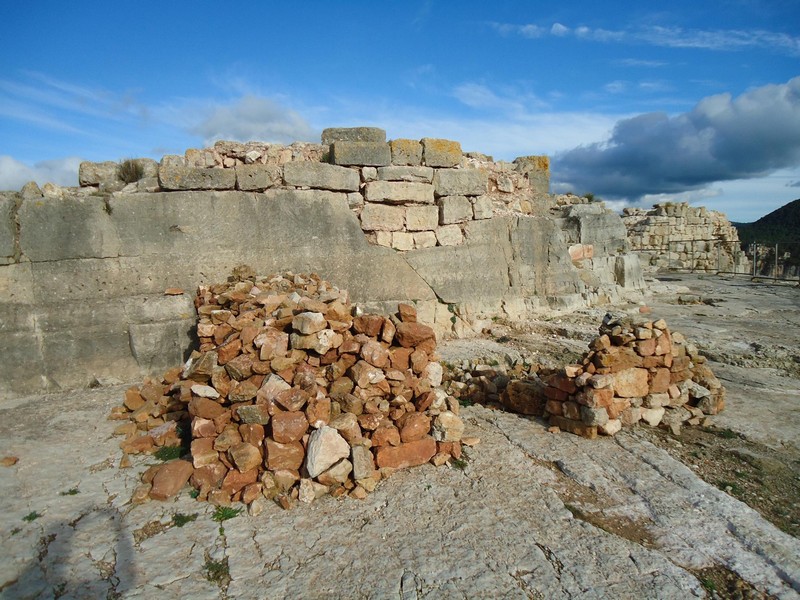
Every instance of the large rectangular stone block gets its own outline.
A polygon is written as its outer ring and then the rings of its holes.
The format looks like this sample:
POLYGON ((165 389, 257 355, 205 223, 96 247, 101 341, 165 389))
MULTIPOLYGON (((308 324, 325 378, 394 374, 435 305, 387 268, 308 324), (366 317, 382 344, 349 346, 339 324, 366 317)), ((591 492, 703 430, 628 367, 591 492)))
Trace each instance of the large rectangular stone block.
POLYGON ((487 193, 488 187, 488 176, 485 172, 475 169, 437 169, 434 175, 433 182, 435 189, 436 196, 464 195, 469 196, 479 196, 487 193))
POLYGON ((376 142, 386 142, 386 134, 385 130, 374 127, 355 127, 351 128, 328 128, 324 129, 321 136, 322 145, 329 145, 337 141, 376 142))
POLYGON ((460 164, 462 156, 462 150, 459 142, 442 139, 432 138, 423 138, 421 141, 423 152, 423 164, 432 167, 454 167, 460 164))
POLYGON ((279 186, 282 181, 281 167, 277 165, 253 164, 248 165, 238 165, 235 167, 236 177, 236 185, 239 190, 246 191, 261 191, 270 188, 279 186))
POLYGON ((472 204, 468 198, 464 196, 445 196, 439 198, 437 202, 439 209, 439 224, 444 225, 463 222, 471 220, 473 216, 472 204))
POLYGON ((385 166, 377 169, 378 179, 386 181, 399 181, 414 182, 431 183, 434 175, 434 168, 423 166, 385 166))
POLYGON ((210 168, 199 168, 175 166, 169 166, 162 164, 159 169, 159 183, 162 189, 167 190, 233 190, 236 186, 236 169, 210 168))
POLYGON ((101 258, 118 256, 120 250, 119 239, 110 214, 110 207, 104 198, 96 196, 69 196, 57 201, 45 199, 34 199, 24 200, 19 208, 20 244, 22 254, 33 262, 52 261, 79 258, 101 258))
POLYGON ((389 142, 391 150, 391 161, 393 165, 408 165, 414 166, 422 164, 422 145, 418 140, 404 139, 397 139, 389 142))
POLYGON ((418 231, 435 230, 439 223, 439 209, 435 206, 410 206, 406 208, 406 229, 409 231, 418 231))
POLYGON ((422 204, 432 204, 434 201, 434 186, 426 183, 406 182, 373 181, 366 184, 365 191, 365 199, 370 202, 381 202, 395 204, 415 203, 422 204))
POLYGON ((284 182, 290 186, 307 186, 311 188, 338 191, 354 192, 359 190, 360 180, 358 171, 348 168, 329 164, 306 161, 289 162, 284 165, 284 182))
POLYGON ((542 155, 537 156, 531 156, 519 157, 514 160, 515 169, 519 172, 525 174, 529 182, 531 190, 537 193, 549 193, 549 182, 550 178, 549 161, 549 157, 542 155))
POLYGON ((480 219, 488 219, 492 217, 494 212, 493 210, 493 206, 491 197, 485 195, 477 197, 472 200, 473 208, 473 218, 477 220, 480 219))
POLYGON ((404 229, 405 219, 405 209, 402 207, 382 205, 383 204, 366 203, 361 214, 361 225, 364 230, 369 231, 398 231, 404 229))
POLYGON ((16 205, 16 195, 0 193, 0 264, 7 264, 12 262, 15 250, 15 244, 16 226, 14 222, 14 213, 16 205))
POLYGON ((113 161, 97 162, 84 161, 79 164, 79 186, 93 186, 102 183, 112 182, 118 180, 119 164, 113 161))
POLYGON ((336 141, 331 144, 331 160, 333 164, 345 166, 385 166, 391 164, 391 152, 388 144, 383 142, 342 141, 336 141))

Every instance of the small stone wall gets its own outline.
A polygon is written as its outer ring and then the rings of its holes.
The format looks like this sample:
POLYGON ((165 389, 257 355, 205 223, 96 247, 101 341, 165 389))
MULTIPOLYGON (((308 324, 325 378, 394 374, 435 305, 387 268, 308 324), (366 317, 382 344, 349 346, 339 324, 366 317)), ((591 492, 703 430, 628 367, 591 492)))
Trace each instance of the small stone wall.
POLYGON ((626 208, 623 212, 623 221, 627 230, 631 249, 638 252, 643 265, 658 268, 690 269, 702 271, 749 272, 749 261, 740 248, 738 232, 722 212, 711 211, 704 207, 693 207, 685 203, 665 203, 656 205, 651 209, 626 208))
POLYGON ((579 364, 568 365, 559 369, 541 369, 536 377, 510 382, 499 401, 512 411, 548 418, 553 427, 592 439, 599 434, 614 435, 625 426, 633 426, 641 421, 653 427, 662 424, 677 433, 683 424, 696 425, 702 424, 706 415, 717 415, 725 406, 725 389, 707 366, 706 360, 682 334, 670 331, 663 319, 652 321, 645 318, 614 318, 608 315, 600 328, 600 336, 590 343, 590 350, 579 364))
POLYGON ((137 159, 142 166, 143 179, 124 187, 119 179, 119 164, 113 163, 81 163, 79 180, 82 186, 96 186, 99 190, 132 192, 141 191, 233 190, 261 192, 271 189, 308 189, 346 193, 349 206, 358 216, 362 229, 371 243, 404 251, 421 248, 460 245, 464 239, 464 227, 468 221, 490 219, 494 213, 493 203, 528 214, 534 209, 530 199, 519 199, 519 192, 546 195, 549 189, 549 159, 545 156, 519 157, 512 163, 494 163, 490 157, 477 153, 463 154, 460 142, 434 138, 386 140, 386 131, 377 128, 327 128, 322 135, 322 144, 297 143, 287 146, 254 142, 244 143, 220 141, 213 148, 187 150, 184 156, 165 155, 159 165, 147 159, 137 159))

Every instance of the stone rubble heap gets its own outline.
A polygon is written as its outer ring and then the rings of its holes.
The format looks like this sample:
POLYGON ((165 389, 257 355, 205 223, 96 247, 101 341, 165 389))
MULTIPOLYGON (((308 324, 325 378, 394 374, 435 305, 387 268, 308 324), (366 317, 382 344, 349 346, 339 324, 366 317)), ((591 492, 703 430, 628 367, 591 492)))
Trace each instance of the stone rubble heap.
POLYGON ((191 429, 191 460, 175 460, 147 471, 133 501, 169 498, 188 481, 198 490, 198 498, 220 505, 243 501, 256 514, 268 500, 275 500, 288 509, 296 499, 307 503, 322 495, 363 497, 394 470, 431 462, 438 466, 460 456, 463 427, 457 401, 439 389, 443 369, 437 361, 435 334, 430 327, 418 322, 415 307, 399 303, 397 316, 360 314, 348 303, 348 294, 315 276, 289 273, 258 280, 249 268, 238 268, 230 282, 199 288, 195 303, 199 317, 197 332, 200 345, 183 367, 168 371, 161 382, 149 381, 126 391, 124 405, 113 410, 112 417, 129 420, 117 429, 128 437, 119 445, 125 454, 151 453, 161 446, 179 445, 181 421, 191 429))
POLYGON ((725 389, 711 371, 695 346, 687 341, 682 334, 670 331, 663 319, 652 321, 641 318, 614 318, 608 315, 600 327, 599 336, 590 343, 590 350, 579 364, 573 364, 557 369, 540 369, 537 375, 524 380, 511 381, 500 396, 500 402, 507 408, 516 412, 548 418, 551 425, 588 438, 594 438, 599 434, 614 435, 624 426, 632 426, 642 421, 651 426, 663 425, 678 433, 682 424, 699 425, 705 421, 706 415, 715 415, 724 409, 725 389))
POLYGON ((628 232, 628 238, 632 249, 638 252, 643 265, 649 265, 656 268, 667 267, 705 271, 750 272, 749 260, 741 249, 737 230, 723 213, 702 207, 693 207, 685 203, 664 203, 655 205, 650 209, 624 208, 623 221, 628 232))

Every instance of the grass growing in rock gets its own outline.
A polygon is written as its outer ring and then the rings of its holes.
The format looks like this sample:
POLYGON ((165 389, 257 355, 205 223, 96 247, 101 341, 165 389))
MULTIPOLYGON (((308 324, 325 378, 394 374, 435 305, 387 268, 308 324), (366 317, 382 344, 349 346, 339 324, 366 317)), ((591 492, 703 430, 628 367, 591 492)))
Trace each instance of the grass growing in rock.
POLYGON ((194 513, 190 515, 188 515, 181 513, 177 513, 173 515, 173 525, 177 527, 182 527, 187 524, 194 521, 198 518, 198 513, 194 513))
POLYGON ((185 453, 185 449, 181 446, 164 446, 157 449, 153 454, 154 457, 164 462, 167 462, 171 460, 179 459, 185 453))
POLYGON ((32 522, 41 517, 42 515, 35 511, 33 511, 28 514, 22 518, 22 520, 28 522, 32 522))
POLYGON ((140 162, 132 159, 126 159, 119 164, 118 171, 119 179, 128 184, 136 182, 143 178, 144 174, 144 168, 140 162))
POLYGON ((62 496, 72 496, 76 495, 80 493, 77 487, 73 487, 65 491, 60 492, 61 497, 62 496))
POLYGON ((242 512, 242 508, 235 508, 228 506, 217 506, 212 516, 213 520, 221 523, 225 521, 236 517, 242 512))
POLYGON ((227 587, 231 580, 227 557, 220 561, 219 562, 208 557, 204 565, 205 576, 207 580, 223 588, 227 587))

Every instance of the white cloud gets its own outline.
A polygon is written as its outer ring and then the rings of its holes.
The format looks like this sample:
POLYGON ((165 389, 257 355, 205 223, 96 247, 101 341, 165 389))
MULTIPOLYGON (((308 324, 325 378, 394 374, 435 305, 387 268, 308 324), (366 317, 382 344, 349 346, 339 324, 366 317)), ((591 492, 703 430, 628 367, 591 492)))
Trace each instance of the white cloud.
POLYGON ((81 159, 77 157, 49 160, 38 162, 31 166, 19 161, 8 155, 0 155, 0 190, 17 191, 30 181, 34 181, 41 186, 48 182, 63 186, 78 186, 78 170, 81 159))
MULTIPOLYGON (((592 28, 584 25, 572 28, 560 23, 555 23, 548 29, 535 25, 519 25, 504 23, 491 23, 492 27, 503 35, 511 35, 515 34, 531 38, 538 38, 548 34, 563 37, 571 34, 580 39, 601 42, 636 42, 663 47, 694 48, 723 51, 742 50, 760 48, 793 56, 800 56, 800 37, 778 32, 757 29, 749 30, 714 30, 686 29, 678 27, 651 26, 614 30, 592 28)), ((634 65, 629 66, 663 66, 661 65, 634 65)))
POLYGON ((252 95, 247 95, 227 104, 218 104, 207 107, 205 115, 200 116, 198 121, 189 127, 190 132, 204 138, 205 143, 210 144, 219 139, 242 141, 256 140, 277 143, 290 143, 294 141, 318 141, 319 135, 299 113, 269 98, 252 95))

